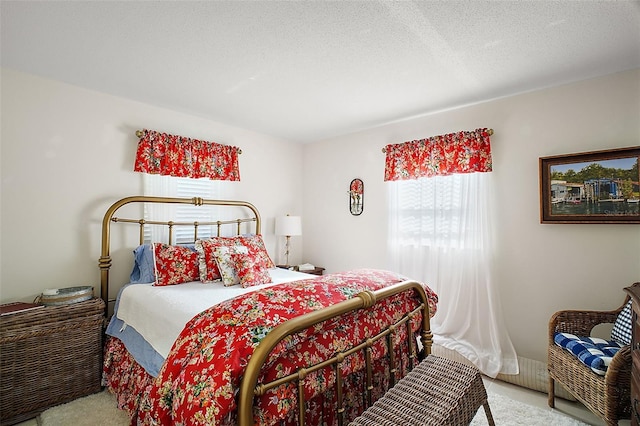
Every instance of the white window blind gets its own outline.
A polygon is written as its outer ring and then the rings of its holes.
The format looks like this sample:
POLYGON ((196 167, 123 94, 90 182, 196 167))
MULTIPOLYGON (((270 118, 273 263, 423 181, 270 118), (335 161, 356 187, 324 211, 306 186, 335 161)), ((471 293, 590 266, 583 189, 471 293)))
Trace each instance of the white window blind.
MULTIPOLYGON (((144 195, 154 196, 188 198, 199 197, 207 199, 227 199, 229 186, 228 182, 200 179, 182 178, 167 176, 143 174, 144 195)), ((213 221, 222 219, 218 208, 210 206, 199 206, 187 204, 145 204, 144 219, 165 220, 172 220, 176 222, 200 222, 213 221)), ((173 242, 178 244, 194 242, 194 226, 175 226, 173 230, 173 242)), ((145 242, 158 241, 168 241, 168 230, 166 226, 145 226, 145 242)), ((217 234, 216 226, 198 226, 198 238, 206 238, 217 234)))
POLYGON ((391 190, 390 195, 396 200, 390 204, 390 216, 396 219, 392 245, 397 245, 463 248, 476 240, 468 238, 470 233, 476 233, 474 222, 468 221, 468 211, 467 200, 462 194, 468 190, 464 175, 452 175, 393 182, 389 185, 391 190))

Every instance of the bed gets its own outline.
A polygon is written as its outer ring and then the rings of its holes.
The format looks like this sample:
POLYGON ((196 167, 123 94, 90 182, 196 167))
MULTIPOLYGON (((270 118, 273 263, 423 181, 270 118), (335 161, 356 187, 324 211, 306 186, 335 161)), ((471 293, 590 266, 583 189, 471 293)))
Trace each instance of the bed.
POLYGON ((431 351, 430 319, 436 311, 437 295, 424 284, 385 270, 363 269, 317 276, 275 267, 262 241, 260 213, 250 202, 135 196, 118 200, 105 213, 102 224, 101 273, 101 296, 107 303, 107 323, 102 384, 117 397, 118 407, 127 411, 133 424, 241 425, 344 425, 364 411, 431 351), (225 212, 218 221, 121 218, 120 213, 139 214, 149 205, 184 205, 231 210, 233 219, 225 212), (126 284, 119 287, 110 284, 114 253, 132 252, 134 261, 123 261, 130 273, 126 284), (166 229, 167 242, 145 243, 149 226, 166 229), (182 227, 192 229, 190 244, 174 242, 175 231, 182 227), (131 243, 130 233, 136 234, 136 243, 127 249, 114 249, 114 239, 131 243), (215 235, 200 236, 208 227, 215 235))

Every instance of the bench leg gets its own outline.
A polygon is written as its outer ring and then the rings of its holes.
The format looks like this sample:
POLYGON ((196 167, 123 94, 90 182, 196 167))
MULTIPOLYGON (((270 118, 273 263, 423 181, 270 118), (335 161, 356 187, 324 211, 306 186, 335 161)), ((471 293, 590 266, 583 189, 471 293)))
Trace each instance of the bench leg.
POLYGON ((487 418, 488 424, 490 426, 495 426, 495 424, 490 408, 488 401, 483 404, 483 407, 487 418))

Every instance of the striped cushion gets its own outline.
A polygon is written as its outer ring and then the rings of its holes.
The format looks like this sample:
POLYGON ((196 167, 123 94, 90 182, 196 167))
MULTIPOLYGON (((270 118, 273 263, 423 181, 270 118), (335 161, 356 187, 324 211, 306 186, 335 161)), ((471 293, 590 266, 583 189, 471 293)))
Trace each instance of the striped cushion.
POLYGON ((554 340, 557 345, 569 351, 594 372, 600 375, 605 375, 612 358, 625 345, 613 340, 608 341, 603 339, 590 337, 578 336, 568 333, 555 333, 554 340))

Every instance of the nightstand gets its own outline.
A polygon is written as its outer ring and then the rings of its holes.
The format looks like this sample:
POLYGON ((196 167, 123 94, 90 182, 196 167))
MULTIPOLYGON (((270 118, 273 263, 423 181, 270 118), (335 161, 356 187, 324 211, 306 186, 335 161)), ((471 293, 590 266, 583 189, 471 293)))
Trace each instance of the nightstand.
POLYGON ((298 271, 304 273, 316 275, 320 276, 323 275, 323 270, 324 272, 325 268, 319 267, 316 266, 313 270, 298 271))
POLYGON ((305 273, 309 274, 318 275, 320 276, 323 275, 323 270, 324 272, 325 268, 316 266, 314 269, 310 270, 306 270, 300 271, 297 265, 293 265, 288 267, 285 265, 275 265, 279 268, 286 269, 290 269, 296 271, 305 273))
POLYGON ((62 306, 48 306, 27 311, 0 316, 0 411, 0 424, 14 424, 34 417, 50 407, 71 401, 77 398, 101 391, 102 351, 102 338, 104 315, 104 302, 97 298, 62 306))

